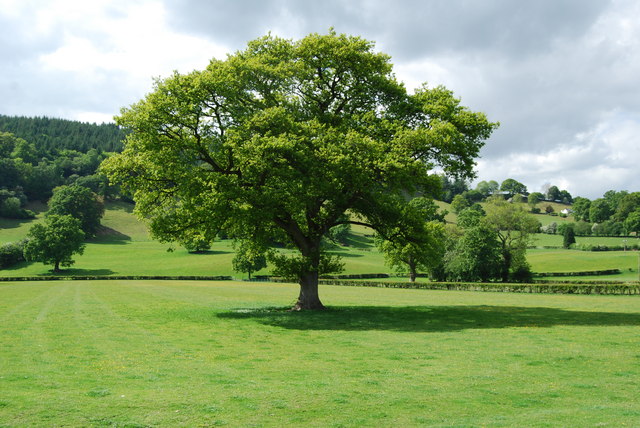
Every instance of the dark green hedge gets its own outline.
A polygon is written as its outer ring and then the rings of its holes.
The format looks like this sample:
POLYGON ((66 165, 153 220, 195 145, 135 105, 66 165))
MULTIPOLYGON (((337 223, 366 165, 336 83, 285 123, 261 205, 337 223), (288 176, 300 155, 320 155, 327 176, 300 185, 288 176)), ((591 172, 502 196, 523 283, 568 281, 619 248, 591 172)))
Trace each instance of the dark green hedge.
POLYGON ((64 280, 201 280, 226 281, 234 279, 230 276, 79 276, 71 275, 67 276, 61 275, 56 276, 46 276, 24 277, 0 277, 0 281, 41 281, 64 280))
POLYGON ((321 278, 324 279, 363 279, 384 278, 389 278, 391 275, 384 273, 376 273, 368 274, 351 274, 329 275, 322 275, 321 278))
POLYGON ((622 270, 618 269, 610 269, 608 270, 582 271, 576 272, 555 272, 539 273, 535 273, 534 276, 539 277, 555 277, 578 276, 592 276, 611 275, 620 274, 622 270))
MULTIPOLYGON (((471 291, 500 292, 541 293, 570 294, 630 295, 640 295, 640 282, 627 283, 612 281, 600 281, 596 283, 578 283, 566 281, 537 281, 533 283, 475 283, 453 282, 414 282, 356 281, 344 279, 321 279, 319 283, 327 285, 367 287, 413 289, 448 290, 471 291)), ((204 280, 217 281, 232 280, 232 276, 64 276, 9 277, 0 277, 0 281, 41 281, 64 280, 204 280)), ((280 278, 272 277, 271 282, 291 282, 280 278)))
POLYGON ((610 251, 629 251, 634 250, 636 251, 640 249, 640 244, 631 242, 626 245, 609 245, 587 244, 581 244, 573 245, 572 248, 583 251, 591 251, 595 252, 610 251))
POLYGON ((527 284, 499 283, 474 283, 432 282, 387 282, 335 280, 321 280, 320 282, 327 285, 350 286, 390 288, 415 289, 446 290, 475 291, 502 292, 541 293, 572 294, 604 294, 627 295, 640 295, 640 283, 591 284, 563 283, 531 283, 527 284))

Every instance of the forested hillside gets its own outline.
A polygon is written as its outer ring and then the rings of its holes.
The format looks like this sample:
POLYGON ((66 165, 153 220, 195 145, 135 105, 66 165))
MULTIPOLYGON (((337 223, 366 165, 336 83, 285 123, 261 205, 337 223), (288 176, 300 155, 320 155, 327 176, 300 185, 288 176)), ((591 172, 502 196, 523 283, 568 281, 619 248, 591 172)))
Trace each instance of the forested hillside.
POLYGON ((61 119, 0 116, 0 217, 19 218, 28 218, 34 215, 26 209, 28 203, 37 200, 45 202, 51 197, 54 188, 58 186, 76 184, 87 187, 97 194, 105 198, 110 196, 110 192, 115 191, 109 184, 105 176, 97 172, 100 164, 111 153, 121 150, 125 133, 114 124, 91 124, 61 119))
POLYGON ((16 117, 0 115, 0 132, 7 132, 34 144, 39 154, 44 155, 56 151, 67 150, 74 150, 85 153, 92 148, 101 151, 112 152, 121 150, 124 132, 114 124, 92 124, 62 119, 43 117, 16 117))

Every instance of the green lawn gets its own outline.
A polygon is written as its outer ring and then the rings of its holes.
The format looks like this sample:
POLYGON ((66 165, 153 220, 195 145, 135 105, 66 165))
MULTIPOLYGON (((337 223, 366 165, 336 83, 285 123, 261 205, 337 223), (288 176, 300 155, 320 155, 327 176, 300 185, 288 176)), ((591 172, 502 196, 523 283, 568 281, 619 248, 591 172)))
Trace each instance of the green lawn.
POLYGON ((322 287, 321 296, 330 309, 320 313, 294 313, 276 309, 292 304, 298 289, 292 285, 221 282, 185 282, 58 281, 50 282, 0 284, 0 424, 4 427, 45 426, 143 427, 150 426, 315 426, 319 427, 402 426, 640 426, 640 402, 637 396, 640 379, 640 301, 634 296, 571 296, 322 287))

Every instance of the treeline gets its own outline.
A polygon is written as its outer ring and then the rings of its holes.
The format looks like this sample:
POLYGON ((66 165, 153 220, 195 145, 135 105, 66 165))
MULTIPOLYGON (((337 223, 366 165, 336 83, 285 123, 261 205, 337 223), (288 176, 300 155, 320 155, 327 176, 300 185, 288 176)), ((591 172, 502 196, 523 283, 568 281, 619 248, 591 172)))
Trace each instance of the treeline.
MULTIPOLYGON (((595 235, 600 236, 627 236, 634 233, 640 237, 640 192, 617 191, 609 190, 602 197, 592 200, 582 197, 576 197, 571 208, 576 222, 563 226, 572 228, 577 236, 595 235)), ((543 231, 547 233, 561 233, 562 226, 552 223, 543 231)))
POLYGON ((512 178, 508 178, 500 183, 494 180, 484 181, 479 182, 473 190, 467 181, 460 179, 450 178, 442 174, 441 179, 441 193, 439 199, 452 204, 452 208, 456 213, 476 203, 481 202, 494 195, 502 195, 507 199, 511 199, 515 202, 528 202, 532 207, 532 212, 540 212, 536 206, 539 203, 545 201, 569 204, 573 203, 573 196, 566 190, 561 190, 557 186, 553 185, 548 186, 543 192, 535 192, 529 193, 526 185, 512 178))
POLYGON ((122 150, 122 142, 125 135, 124 131, 114 124, 94 124, 62 119, 43 117, 21 117, 0 115, 0 131, 7 132, 34 144, 38 157, 48 157, 62 150, 73 150, 85 153, 94 148, 100 152, 118 152, 122 150))
POLYGON ((31 201, 46 201, 52 196, 54 188, 64 185, 77 184, 88 188, 96 194, 106 198, 114 195, 118 190, 109 185, 106 177, 98 172, 99 165, 110 153, 121 149, 124 133, 113 124, 105 125, 89 124, 59 119, 10 117, 0 115, 0 216, 11 218, 29 218, 35 215, 24 207, 31 201))
POLYGON ((542 192, 528 192, 527 186, 509 177, 501 183, 493 180, 479 182, 473 190, 466 181, 441 176, 442 190, 440 199, 451 204, 451 208, 457 215, 477 203, 485 201, 493 195, 500 195, 514 202, 527 202, 531 212, 536 214, 543 211, 548 214, 557 215, 552 206, 548 204, 541 209, 539 204, 546 202, 554 202, 567 204, 567 214, 561 214, 564 218, 572 214, 576 222, 568 223, 558 223, 554 222, 542 228, 540 232, 552 234, 565 234, 567 227, 578 236, 628 236, 633 234, 640 237, 640 192, 619 191, 611 190, 604 193, 602 197, 591 200, 587 198, 578 196, 574 198, 567 190, 562 190, 554 185, 549 186, 542 192))

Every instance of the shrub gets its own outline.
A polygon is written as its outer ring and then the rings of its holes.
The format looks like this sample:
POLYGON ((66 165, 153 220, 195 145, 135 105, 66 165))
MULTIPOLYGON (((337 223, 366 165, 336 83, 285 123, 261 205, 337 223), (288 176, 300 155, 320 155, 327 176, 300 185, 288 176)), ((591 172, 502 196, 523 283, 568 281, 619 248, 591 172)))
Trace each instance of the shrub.
POLYGON ((592 227, 592 233, 597 236, 620 236, 623 231, 623 227, 622 223, 616 222, 611 220, 607 220, 601 223, 594 223, 592 227))
POLYGON ((211 247, 211 241, 202 235, 198 234, 193 236, 189 239, 182 243, 185 248, 190 253, 200 253, 208 251, 211 247))
POLYGON ((556 222, 553 222, 545 226, 541 227, 541 231, 544 233, 549 234, 554 234, 557 232, 558 226, 556 222))
POLYGON ((565 235, 567 229, 573 229, 575 228, 575 224, 571 222, 566 222, 568 223, 562 223, 558 225, 556 232, 557 233, 564 236, 564 233, 565 235))
POLYGON ((25 260, 23 253, 26 240, 20 240, 22 241, 6 243, 0 246, 0 269, 7 268, 21 262, 25 260))
POLYGON ((590 236, 592 233, 592 227, 591 223, 586 222, 582 221, 580 221, 574 224, 574 231, 576 236, 590 236))
POLYGON ((570 248, 572 244, 575 244, 576 242, 574 229, 571 227, 567 227, 564 232, 563 235, 563 247, 566 249, 570 248))
POLYGON ((18 197, 14 196, 10 196, 3 201, 0 205, 0 216, 8 218, 17 219, 24 219, 35 218, 35 212, 21 208, 22 202, 18 197))

